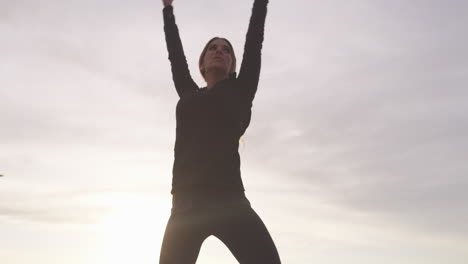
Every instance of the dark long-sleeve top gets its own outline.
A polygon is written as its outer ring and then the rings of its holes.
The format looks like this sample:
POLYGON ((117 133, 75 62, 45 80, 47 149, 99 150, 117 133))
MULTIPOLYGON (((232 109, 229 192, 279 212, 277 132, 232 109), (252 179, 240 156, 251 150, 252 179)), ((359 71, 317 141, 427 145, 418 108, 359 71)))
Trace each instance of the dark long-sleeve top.
POLYGON ((198 87, 191 77, 173 12, 173 6, 166 6, 163 10, 165 35, 174 84, 180 98, 176 108, 176 140, 174 150, 174 157, 172 187, 171 193, 194 193, 240 191, 244 191, 240 170, 240 157, 238 151, 240 137, 244 134, 250 123, 252 103, 258 86, 261 64, 261 51, 264 35, 264 29, 268 0, 255 0, 247 33, 242 62, 238 76, 234 73, 227 78, 217 83, 210 89, 198 87))

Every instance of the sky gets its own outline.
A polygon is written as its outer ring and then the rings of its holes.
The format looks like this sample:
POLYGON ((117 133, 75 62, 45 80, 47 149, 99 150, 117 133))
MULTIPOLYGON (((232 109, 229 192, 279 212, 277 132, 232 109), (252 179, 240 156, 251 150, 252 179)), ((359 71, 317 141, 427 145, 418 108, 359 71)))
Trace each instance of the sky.
MULTIPOLYGON (((273 237, 283 263, 364 264, 464 264, 468 262, 468 117, 468 40, 465 27, 468 22, 468 2, 464 1, 300 0, 296 1, 269 1, 260 82, 254 103, 252 121, 240 145, 241 169, 247 197, 273 237)), ((0 263, 5 264, 47 263, 92 264, 157 263, 163 234, 171 208, 170 188, 175 134, 175 108, 178 98, 173 85, 164 37, 161 1, 153 0, 41 0, 0 1, 0 175, 0 263)), ((197 69, 197 59, 207 40, 214 36, 226 37, 232 42, 240 61, 253 1, 174 0, 174 11, 192 76, 200 87, 205 85, 197 69)), ((197 263, 238 263, 227 248, 214 236, 204 242, 197 263)))

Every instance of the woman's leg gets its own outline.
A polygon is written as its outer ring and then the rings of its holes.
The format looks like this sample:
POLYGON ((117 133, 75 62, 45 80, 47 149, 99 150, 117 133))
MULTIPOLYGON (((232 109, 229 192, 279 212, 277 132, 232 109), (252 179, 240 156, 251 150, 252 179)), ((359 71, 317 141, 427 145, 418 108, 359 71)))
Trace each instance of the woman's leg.
POLYGON ((241 264, 279 264, 281 263, 277 249, 266 227, 263 222, 254 210, 249 206, 243 206, 224 214, 223 220, 217 225, 214 235, 220 239, 229 249, 238 261, 241 264))
POLYGON ((200 226, 196 216, 192 214, 171 214, 167 224, 161 248, 159 264, 194 264, 199 254, 201 246, 207 236, 201 225, 200 226))

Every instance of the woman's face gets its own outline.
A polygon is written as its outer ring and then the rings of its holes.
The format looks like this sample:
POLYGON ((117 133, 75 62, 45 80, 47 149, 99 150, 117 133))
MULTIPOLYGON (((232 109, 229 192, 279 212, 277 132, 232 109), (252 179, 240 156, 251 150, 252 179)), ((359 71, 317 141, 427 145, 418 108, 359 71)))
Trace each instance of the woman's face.
POLYGON ((225 72, 226 75, 230 73, 232 62, 232 53, 231 49, 229 45, 225 40, 221 39, 216 39, 210 43, 204 57, 203 62, 202 68, 204 68, 205 72, 216 71, 220 71, 225 72))

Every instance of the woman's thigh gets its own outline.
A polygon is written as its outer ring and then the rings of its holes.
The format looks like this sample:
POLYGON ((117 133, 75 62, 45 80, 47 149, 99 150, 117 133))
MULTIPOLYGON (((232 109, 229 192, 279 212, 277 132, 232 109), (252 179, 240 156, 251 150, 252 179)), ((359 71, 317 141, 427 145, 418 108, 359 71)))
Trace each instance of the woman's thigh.
POLYGON ((200 251, 201 245, 207 236, 201 225, 197 221, 197 217, 189 214, 171 214, 166 227, 161 248, 159 264, 190 264, 195 263, 200 251))
POLYGON ((264 264, 276 264, 281 263, 278 252, 270 234, 265 225, 259 216, 250 206, 246 207, 243 207, 233 210, 226 214, 223 220, 218 224, 214 235, 220 239, 228 248, 241 264, 261 263, 264 264))

